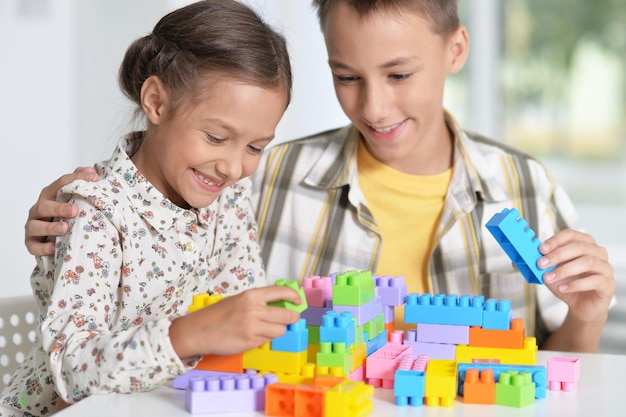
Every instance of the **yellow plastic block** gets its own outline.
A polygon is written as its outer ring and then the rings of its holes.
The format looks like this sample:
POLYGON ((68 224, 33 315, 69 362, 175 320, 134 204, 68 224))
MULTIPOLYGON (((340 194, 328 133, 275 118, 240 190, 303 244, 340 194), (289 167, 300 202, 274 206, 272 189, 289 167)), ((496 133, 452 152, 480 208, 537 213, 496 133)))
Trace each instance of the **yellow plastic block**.
POLYGON ((524 339, 523 349, 494 348, 486 347, 479 347, 464 345, 457 345, 455 358, 460 363, 470 363, 475 359, 499 359, 501 364, 526 365, 536 365, 537 361, 537 349, 536 340, 533 336, 524 339))
POLYGON ((275 351, 270 349, 270 344, 269 342, 259 347, 243 353, 243 368, 265 372, 279 373, 300 375, 302 368, 307 362, 307 351, 297 352, 291 352, 275 351))
POLYGON ((457 362, 453 360, 429 360, 426 370, 425 377, 425 382, 424 401, 427 406, 436 406, 440 405, 446 407, 452 407, 456 398, 457 378, 457 362))
POLYGON ((189 314, 198 310, 216 303, 225 297, 221 294, 213 294, 203 293, 201 294, 197 294, 192 297, 192 303, 189 307, 188 310, 189 314))
POLYGON ((320 345, 318 344, 309 344, 307 349, 308 351, 308 357, 307 355, 308 362, 315 363, 316 363, 317 359, 317 354, 320 350, 320 345))
POLYGON ((367 346, 364 342, 360 345, 352 349, 352 354, 353 362, 352 367, 350 371, 353 371, 361 367, 366 363, 367 355, 367 346))
POLYGON ((362 382, 345 381, 338 384, 326 392, 325 396, 324 417, 365 417, 373 411, 373 404, 371 400, 374 393, 374 388, 362 382))

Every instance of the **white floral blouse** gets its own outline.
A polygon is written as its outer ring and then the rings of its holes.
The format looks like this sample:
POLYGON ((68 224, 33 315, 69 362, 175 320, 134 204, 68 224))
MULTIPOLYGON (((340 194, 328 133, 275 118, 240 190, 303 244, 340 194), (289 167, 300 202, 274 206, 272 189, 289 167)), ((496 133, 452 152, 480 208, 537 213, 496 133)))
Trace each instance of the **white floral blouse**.
POLYGON ((266 284, 259 248, 256 239, 256 223, 249 202, 250 182, 247 178, 228 188, 206 209, 182 209, 167 199, 140 174, 130 159, 144 136, 139 131, 122 139, 111 159, 99 164, 100 180, 95 183, 77 181, 60 190, 60 199, 79 205, 79 215, 71 222, 68 234, 57 239, 55 257, 39 257, 30 281, 39 306, 39 327, 35 346, 0 396, 0 415, 46 415, 54 413, 58 396, 70 404, 92 394, 136 392, 152 389, 189 369, 195 362, 184 363, 176 356, 168 337, 170 320, 185 313, 193 295, 202 292, 233 294, 249 288, 266 284))

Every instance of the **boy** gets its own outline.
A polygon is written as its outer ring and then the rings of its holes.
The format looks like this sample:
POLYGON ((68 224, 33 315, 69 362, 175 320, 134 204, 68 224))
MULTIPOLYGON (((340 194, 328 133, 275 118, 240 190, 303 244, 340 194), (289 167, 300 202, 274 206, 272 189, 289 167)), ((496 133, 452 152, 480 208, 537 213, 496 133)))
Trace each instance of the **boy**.
MULTIPOLYGON (((604 248, 597 245, 591 236, 574 230, 579 227, 572 203, 539 162, 522 153, 463 130, 443 107, 443 93, 446 77, 461 70, 469 50, 468 31, 458 23, 457 0, 315 0, 338 99, 352 125, 277 146, 267 154, 255 177, 260 242, 269 280, 321 275, 353 269, 371 270, 381 275, 404 275, 411 292, 482 294, 486 297, 511 300, 514 316, 524 318, 527 335, 535 335, 542 349, 585 352, 597 350, 601 332, 614 291, 613 271, 604 248), (543 241, 540 268, 558 267, 545 275, 546 286, 528 285, 484 226, 492 215, 508 207, 516 207, 543 241)), ((27 246, 36 255, 49 246, 38 246, 37 235, 58 234, 52 225, 44 226, 35 219, 59 215, 65 207, 54 207, 48 200, 57 195, 54 183, 46 189, 29 215, 27 246)))

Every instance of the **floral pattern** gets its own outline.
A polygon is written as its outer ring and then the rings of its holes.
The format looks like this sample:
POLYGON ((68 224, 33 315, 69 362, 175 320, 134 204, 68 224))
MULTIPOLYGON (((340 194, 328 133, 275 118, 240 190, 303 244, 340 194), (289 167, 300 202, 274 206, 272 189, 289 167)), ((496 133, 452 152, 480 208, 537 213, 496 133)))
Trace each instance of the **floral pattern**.
POLYGON ((183 209, 169 201, 137 171, 129 156, 138 148, 143 136, 139 131, 122 139, 111 159, 98 165, 100 180, 95 183, 77 181, 61 189, 59 199, 79 205, 79 215, 71 222, 68 234, 57 239, 55 257, 39 257, 30 281, 39 307, 39 327, 35 346, 0 396, 0 415, 13 415, 2 410, 15 410, 16 415, 44 416, 53 413, 59 397, 70 404, 92 394, 121 393, 149 390, 182 373, 195 364, 193 360, 182 362, 175 353, 167 336, 171 319, 185 313, 193 294, 204 292, 231 294, 266 283, 256 236, 256 225, 249 202, 250 182, 247 178, 228 188, 206 209, 183 209))

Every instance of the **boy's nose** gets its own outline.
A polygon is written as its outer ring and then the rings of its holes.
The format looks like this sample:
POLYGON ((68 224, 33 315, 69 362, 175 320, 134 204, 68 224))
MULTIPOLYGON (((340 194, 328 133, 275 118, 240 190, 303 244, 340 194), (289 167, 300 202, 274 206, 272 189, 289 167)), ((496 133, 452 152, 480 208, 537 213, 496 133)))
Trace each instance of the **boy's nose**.
POLYGON ((388 97, 384 86, 382 86, 372 83, 364 86, 362 93, 361 106, 361 117, 370 124, 375 124, 385 119, 388 111, 388 97))

